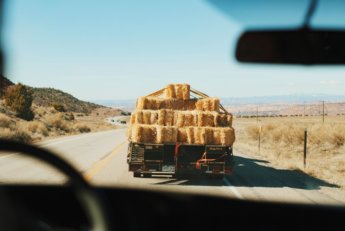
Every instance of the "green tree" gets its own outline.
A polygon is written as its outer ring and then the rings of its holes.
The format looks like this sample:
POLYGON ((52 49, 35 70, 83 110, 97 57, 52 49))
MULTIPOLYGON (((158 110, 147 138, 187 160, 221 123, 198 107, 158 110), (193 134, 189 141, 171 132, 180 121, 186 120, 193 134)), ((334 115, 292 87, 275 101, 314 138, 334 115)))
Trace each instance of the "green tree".
POLYGON ((7 88, 4 95, 4 99, 5 105, 15 112, 17 116, 23 119, 27 120, 31 120, 35 117, 31 109, 33 98, 32 92, 29 88, 24 85, 19 83, 19 84, 14 85, 7 88))

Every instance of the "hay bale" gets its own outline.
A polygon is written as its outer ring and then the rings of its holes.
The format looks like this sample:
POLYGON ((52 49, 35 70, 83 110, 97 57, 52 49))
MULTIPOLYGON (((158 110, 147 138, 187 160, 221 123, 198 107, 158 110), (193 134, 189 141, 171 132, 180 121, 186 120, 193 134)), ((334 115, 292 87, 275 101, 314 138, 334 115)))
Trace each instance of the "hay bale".
POLYGON ((225 128, 213 128, 213 144, 219 145, 223 145, 230 146, 234 143, 235 139, 235 133, 233 128, 227 127, 223 127, 225 128))
POLYGON ((149 110, 143 110, 142 112, 141 110, 142 118, 142 124, 152 124, 150 123, 151 121, 151 111, 149 110))
POLYGON ((173 126, 156 126, 157 131, 156 142, 157 143, 173 143, 177 142, 177 138, 178 134, 177 128, 173 126))
POLYGON ((172 126, 174 125, 175 111, 173 110, 166 110, 165 126, 172 126))
POLYGON ((196 108, 196 104, 198 100, 199 99, 191 99, 189 100, 184 100, 184 105, 183 110, 195 110, 196 108))
POLYGON ((175 122, 174 120, 175 118, 175 111, 170 109, 162 109, 158 111, 158 125, 165 126, 173 126, 175 122))
POLYGON ((181 110, 195 110, 197 100, 195 99, 188 100, 176 99, 170 98, 172 99, 166 99, 155 97, 139 97, 137 100, 137 104, 136 109, 139 110, 158 110, 162 109, 181 110))
POLYGON ((204 132, 202 128, 198 127, 193 127, 194 139, 194 143, 197 144, 205 144, 203 143, 204 141, 204 132))
POLYGON ((221 130, 220 139, 222 145, 231 146, 235 140, 235 133, 233 128, 224 128, 221 130))
POLYGON ((194 111, 177 111, 177 118, 175 124, 178 127, 184 127, 193 126, 197 126, 198 122, 198 120, 197 113, 194 111))
POLYGON ((205 144, 214 144, 214 140, 213 135, 214 137, 213 133, 214 129, 209 127, 206 127, 205 130, 205 144))
POLYGON ((175 89, 176 99, 183 99, 183 91, 182 86, 184 85, 180 84, 176 84, 174 85, 175 89))
POLYGON ((137 110, 135 114, 135 124, 142 124, 144 120, 143 117, 143 115, 142 110, 137 110))
POLYGON ((190 97, 190 85, 186 84, 170 84, 166 86, 164 93, 166 99, 173 99, 188 100, 190 97))
POLYGON ((215 98, 207 97, 209 98, 199 99, 196 103, 196 109, 202 111, 219 111, 219 106, 220 102, 219 98, 215 98))
POLYGON ((218 127, 231 127, 232 125, 232 115, 230 114, 217 114, 219 115, 215 116, 215 126, 218 127))
POLYGON ((186 111, 185 113, 184 126, 197 126, 198 122, 198 118, 196 112, 194 111, 186 111))
POLYGON ((136 116, 136 111, 132 113, 130 119, 130 125, 133 124, 135 124, 136 116))
POLYGON ((162 126, 166 125, 165 124, 166 110, 162 109, 158 111, 158 125, 162 126))
POLYGON ((188 142, 187 137, 187 133, 186 128, 180 128, 182 127, 178 128, 178 131, 177 142, 183 143, 187 143, 188 142))
POLYGON ((188 144, 193 144, 195 140, 194 137, 194 127, 186 127, 187 141, 188 144))
POLYGON ((205 145, 206 143, 206 128, 204 127, 199 127, 195 129, 196 131, 196 137, 197 135, 198 139, 196 139, 196 142, 199 144, 205 145))
POLYGON ((220 99, 218 98, 210 98, 209 105, 209 110, 211 111, 215 111, 219 112, 220 103, 220 99))
POLYGON ((136 105, 136 109, 143 110, 141 109, 146 109, 147 103, 148 105, 148 101, 147 97, 139 97, 137 100, 136 105))
POLYGON ((178 110, 183 110, 184 106, 184 101, 179 99, 173 99, 171 100, 170 101, 171 105, 169 109, 178 110))
POLYGON ((199 128, 200 127, 204 127, 208 126, 213 127, 215 126, 215 117, 217 114, 211 112, 199 111, 197 115, 198 115, 198 119, 197 119, 199 128))
POLYGON ((141 143, 155 143, 156 141, 156 136, 157 130, 156 132, 156 127, 151 125, 145 125, 137 124, 131 127, 131 140, 132 142, 141 143))
POLYGON ((171 99, 176 98, 176 93, 174 84, 171 84, 167 85, 164 92, 165 94, 165 98, 167 99, 171 99))
POLYGON ((221 144, 220 136, 221 132, 221 130, 220 130, 221 128, 214 128, 212 129, 213 131, 213 138, 212 136, 213 141, 212 139, 213 143, 211 144, 217 145, 221 144))
POLYGON ((177 114, 177 119, 175 125, 178 127, 184 127, 185 115, 182 111, 179 111, 175 114, 177 114))
POLYGON ((183 84, 182 87, 182 99, 185 100, 189 100, 190 98, 190 85, 187 84, 183 84))
POLYGON ((151 111, 150 124, 157 124, 158 120, 158 111, 151 111))

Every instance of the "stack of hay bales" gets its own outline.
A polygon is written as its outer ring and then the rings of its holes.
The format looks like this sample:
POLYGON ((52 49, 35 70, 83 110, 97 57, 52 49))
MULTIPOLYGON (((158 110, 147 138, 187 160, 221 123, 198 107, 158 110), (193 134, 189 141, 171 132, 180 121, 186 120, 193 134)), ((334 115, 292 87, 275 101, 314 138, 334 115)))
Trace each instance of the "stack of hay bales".
POLYGON ((199 99, 190 99, 190 85, 186 84, 170 84, 164 89, 163 98, 156 96, 141 97, 137 99, 136 109, 131 116, 129 130, 129 138, 132 142, 143 143, 177 143, 208 145, 210 144, 231 146, 235 139, 234 129, 232 127, 232 114, 220 113, 220 99, 210 97, 199 99))

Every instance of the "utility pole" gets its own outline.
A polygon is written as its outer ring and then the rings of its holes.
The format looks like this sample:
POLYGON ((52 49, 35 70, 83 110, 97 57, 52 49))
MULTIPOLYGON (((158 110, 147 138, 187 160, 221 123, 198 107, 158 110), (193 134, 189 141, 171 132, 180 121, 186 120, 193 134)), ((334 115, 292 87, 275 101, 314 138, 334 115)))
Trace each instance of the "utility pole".
POLYGON ((256 121, 258 125, 258 106, 257 104, 256 111, 256 121))

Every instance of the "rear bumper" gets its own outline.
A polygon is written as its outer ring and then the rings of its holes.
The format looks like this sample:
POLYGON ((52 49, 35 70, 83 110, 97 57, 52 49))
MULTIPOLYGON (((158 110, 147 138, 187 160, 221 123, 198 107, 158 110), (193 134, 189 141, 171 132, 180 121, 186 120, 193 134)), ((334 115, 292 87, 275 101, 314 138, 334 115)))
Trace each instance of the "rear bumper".
POLYGON ((129 171, 133 172, 142 173, 146 173, 160 175, 171 175, 175 174, 175 165, 173 164, 152 163, 134 162, 129 162, 129 171))

